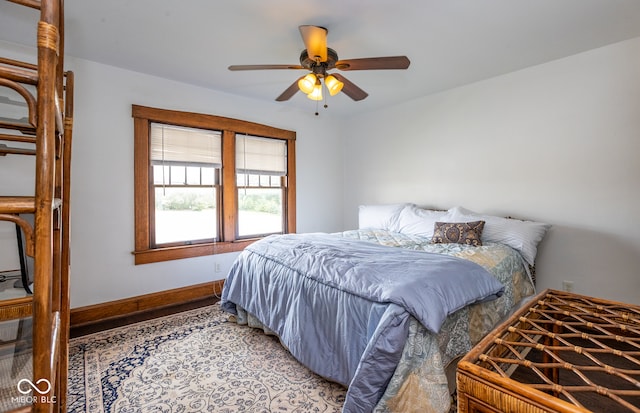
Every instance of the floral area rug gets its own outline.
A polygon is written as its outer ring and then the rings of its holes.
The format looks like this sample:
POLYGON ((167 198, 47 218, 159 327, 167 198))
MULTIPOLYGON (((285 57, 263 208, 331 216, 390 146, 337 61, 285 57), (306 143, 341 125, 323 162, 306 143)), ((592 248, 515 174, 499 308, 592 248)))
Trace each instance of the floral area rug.
POLYGON ((112 412, 126 413, 167 412, 340 412, 346 391, 343 386, 324 380, 301 365, 282 347, 277 338, 266 335, 260 330, 238 325, 216 305, 206 307, 73 339, 70 343, 68 413, 89 412, 93 413, 112 412))

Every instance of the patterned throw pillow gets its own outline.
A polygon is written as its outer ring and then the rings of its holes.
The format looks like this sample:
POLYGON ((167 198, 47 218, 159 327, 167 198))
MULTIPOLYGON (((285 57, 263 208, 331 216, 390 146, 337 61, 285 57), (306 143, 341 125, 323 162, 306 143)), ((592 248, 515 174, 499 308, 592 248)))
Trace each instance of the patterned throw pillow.
POLYGON ((434 228, 434 234, 432 238, 432 243, 456 243, 475 246, 481 246, 482 244, 481 237, 485 222, 486 221, 475 221, 473 222, 436 222, 434 228))

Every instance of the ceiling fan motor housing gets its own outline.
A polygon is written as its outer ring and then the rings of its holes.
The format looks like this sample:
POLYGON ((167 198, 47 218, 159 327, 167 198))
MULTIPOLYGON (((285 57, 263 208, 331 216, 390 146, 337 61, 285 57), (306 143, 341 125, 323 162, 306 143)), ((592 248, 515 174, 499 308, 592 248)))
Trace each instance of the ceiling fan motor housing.
POLYGON ((302 50, 300 57, 300 64, 305 68, 311 71, 315 74, 324 76, 327 70, 332 70, 330 69, 336 68, 336 62, 338 62, 338 56, 336 51, 330 48, 327 48, 327 60, 323 62, 318 62, 310 58, 306 49, 302 50))

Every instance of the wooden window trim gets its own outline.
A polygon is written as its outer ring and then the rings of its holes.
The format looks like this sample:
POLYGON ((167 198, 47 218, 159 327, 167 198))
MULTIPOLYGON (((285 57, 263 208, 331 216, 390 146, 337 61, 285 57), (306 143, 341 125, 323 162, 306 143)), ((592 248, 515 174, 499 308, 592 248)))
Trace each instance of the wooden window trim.
POLYGON ((296 231, 296 216, 295 201, 296 197, 295 178, 295 132, 246 121, 211 115, 177 111, 132 105, 132 116, 134 120, 134 161, 135 249, 132 253, 135 258, 135 265, 164 261, 240 251, 257 239, 235 240, 237 222, 235 212, 237 208, 235 164, 235 134, 238 133, 287 140, 287 186, 285 203, 286 213, 285 232, 292 233, 296 231), (153 218, 150 213, 149 190, 152 186, 149 162, 149 130, 151 122, 155 122, 196 128, 222 130, 223 144, 222 189, 222 210, 224 215, 220 224, 220 234, 224 237, 222 242, 151 248, 151 232, 153 228, 153 218))

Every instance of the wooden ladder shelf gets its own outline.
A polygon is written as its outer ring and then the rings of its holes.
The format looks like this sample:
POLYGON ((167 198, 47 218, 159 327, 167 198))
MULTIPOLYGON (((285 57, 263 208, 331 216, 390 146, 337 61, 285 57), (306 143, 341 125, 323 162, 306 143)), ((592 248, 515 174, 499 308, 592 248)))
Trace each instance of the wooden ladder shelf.
POLYGON ((11 196, 6 188, 0 188, 0 221, 13 222, 23 231, 25 253, 33 259, 33 294, 19 298, 5 299, 0 295, 0 329, 17 329, 16 339, 11 343, 0 343, 14 348, 13 355, 8 351, 0 352, 0 357, 14 357, 14 368, 19 358, 29 356, 33 374, 29 377, 14 377, 16 371, 0 371, 1 379, 12 385, 11 401, 1 400, 3 407, 10 401, 14 412, 66 412, 69 326, 69 269, 70 265, 69 224, 70 164, 73 110, 74 73, 63 70, 64 50, 64 21, 63 0, 7 0, 17 5, 34 9, 34 23, 37 27, 36 64, 0 57, 0 98, 3 91, 9 91, 11 100, 19 99, 17 106, 26 109, 25 117, 15 118, 13 109, 10 114, 0 113, 0 160, 17 155, 35 156, 34 187, 30 196, 11 196))

